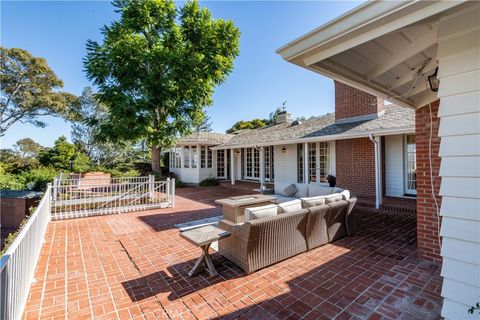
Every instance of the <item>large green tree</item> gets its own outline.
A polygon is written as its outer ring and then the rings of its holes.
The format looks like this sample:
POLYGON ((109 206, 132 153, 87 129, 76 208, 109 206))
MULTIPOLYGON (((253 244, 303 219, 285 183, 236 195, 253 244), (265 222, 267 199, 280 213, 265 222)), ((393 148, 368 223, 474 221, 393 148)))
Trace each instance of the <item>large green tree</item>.
POLYGON ((200 7, 197 1, 188 1, 177 11, 173 0, 117 0, 112 3, 121 14, 121 18, 102 30, 104 37, 103 42, 87 41, 87 55, 84 61, 87 76, 99 88, 99 100, 108 107, 108 115, 100 124, 102 138, 112 141, 129 140, 134 141, 145 140, 151 148, 152 170, 160 172, 160 156, 162 148, 171 146, 179 136, 189 134, 204 118, 204 108, 211 105, 214 88, 224 82, 233 68, 234 59, 238 54, 239 31, 231 21, 212 18, 210 11, 200 7))
POLYGON ((38 118, 46 115, 61 116, 68 119, 77 119, 78 115, 76 111, 78 106, 77 100, 74 95, 65 92, 57 91, 63 87, 63 83, 55 74, 48 65, 44 58, 34 57, 26 50, 15 48, 8 48, 0 47, 1 60, 0 63, 0 79, 1 85, 0 108, 1 121, 0 124, 0 136, 3 136, 8 129, 17 122, 28 123, 44 128, 47 124, 43 122, 38 118))

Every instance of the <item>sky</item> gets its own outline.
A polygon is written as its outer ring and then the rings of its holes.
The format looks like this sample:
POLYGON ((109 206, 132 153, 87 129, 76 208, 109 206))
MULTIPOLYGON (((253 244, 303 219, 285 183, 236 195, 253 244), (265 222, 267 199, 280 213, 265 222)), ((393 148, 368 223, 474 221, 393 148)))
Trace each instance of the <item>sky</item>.
MULTIPOLYGON (((232 20, 240 30, 240 53, 235 62, 235 66, 227 81, 215 89, 213 105, 207 108, 207 115, 211 118, 213 131, 224 132, 237 121, 268 117, 269 113, 286 101, 287 111, 292 114, 292 118, 316 116, 334 111, 334 93, 332 80, 287 62, 274 52, 278 48, 360 4, 354 1, 200 1, 201 5, 211 10, 213 17, 232 20)), ((0 41, 2 46, 9 48, 15 47, 28 50, 35 56, 46 58, 49 65, 64 83, 64 90, 79 96, 84 87, 91 85, 84 73, 82 60, 86 53, 85 42, 90 39, 102 42, 100 28, 119 18, 109 1, 9 1, 1 0, 1 26, 0 41)), ((52 146, 55 139, 64 134, 70 139, 71 124, 59 118, 45 117, 48 127, 38 128, 31 125, 18 123, 10 128, 0 142, 0 148, 9 148, 21 138, 30 137, 44 146, 52 146)), ((178 2, 176 6, 182 6, 183 2, 178 2)))

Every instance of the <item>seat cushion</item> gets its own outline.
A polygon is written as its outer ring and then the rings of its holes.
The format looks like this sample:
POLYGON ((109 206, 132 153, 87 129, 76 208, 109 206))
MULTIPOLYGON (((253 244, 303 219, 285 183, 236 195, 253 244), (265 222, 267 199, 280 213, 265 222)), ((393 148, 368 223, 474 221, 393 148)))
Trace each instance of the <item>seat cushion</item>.
POLYGON ((278 206, 280 210, 280 213, 290 213, 297 212, 301 210, 302 210, 302 201, 299 199, 289 201, 280 203, 279 202, 278 206))
POLYGON ((309 197, 301 198, 302 206, 304 208, 309 208, 317 206, 324 205, 326 200, 325 196, 319 196, 315 197, 309 197))
POLYGON ((246 208, 244 212, 244 222, 267 217, 276 216, 278 212, 278 206, 274 204, 270 204, 270 205, 261 206, 249 208, 246 208))

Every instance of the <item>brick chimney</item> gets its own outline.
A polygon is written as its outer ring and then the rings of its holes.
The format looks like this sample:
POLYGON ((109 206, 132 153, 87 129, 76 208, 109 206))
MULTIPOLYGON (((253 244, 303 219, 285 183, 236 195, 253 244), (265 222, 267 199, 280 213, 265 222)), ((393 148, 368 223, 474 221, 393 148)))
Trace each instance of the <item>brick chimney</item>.
POLYGON ((335 81, 335 119, 336 123, 344 123, 367 120, 376 118, 384 112, 384 100, 352 87, 337 81, 335 81))
POLYGON ((277 124, 286 122, 290 122, 291 120, 291 114, 285 111, 281 111, 277 116, 275 123, 277 124))

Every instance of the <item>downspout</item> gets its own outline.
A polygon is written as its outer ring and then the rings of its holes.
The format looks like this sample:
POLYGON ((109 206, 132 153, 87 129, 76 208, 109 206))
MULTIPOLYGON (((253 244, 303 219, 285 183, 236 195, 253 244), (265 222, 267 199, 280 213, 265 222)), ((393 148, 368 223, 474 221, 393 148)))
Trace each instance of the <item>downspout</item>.
POLYGON ((382 188, 381 165, 381 150, 380 141, 377 139, 380 137, 374 137, 373 134, 369 134, 369 139, 374 143, 375 161, 375 191, 376 195, 375 206, 376 209, 379 209, 382 203, 382 188))

